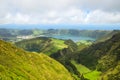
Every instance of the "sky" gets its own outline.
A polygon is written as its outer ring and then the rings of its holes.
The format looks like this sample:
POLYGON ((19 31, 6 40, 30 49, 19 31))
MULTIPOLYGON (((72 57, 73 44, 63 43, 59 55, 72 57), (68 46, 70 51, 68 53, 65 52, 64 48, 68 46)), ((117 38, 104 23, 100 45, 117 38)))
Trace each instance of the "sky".
POLYGON ((0 0, 0 24, 120 24, 120 0, 0 0))

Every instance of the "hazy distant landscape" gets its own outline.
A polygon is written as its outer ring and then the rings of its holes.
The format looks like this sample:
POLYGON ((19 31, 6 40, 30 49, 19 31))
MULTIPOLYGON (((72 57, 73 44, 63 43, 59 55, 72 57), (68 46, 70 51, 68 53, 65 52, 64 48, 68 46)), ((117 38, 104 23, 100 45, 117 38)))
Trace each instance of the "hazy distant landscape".
POLYGON ((112 30, 106 31, 108 30, 85 30, 69 29, 43 29, 45 30, 41 29, 13 29, 1 28, 0 31, 1 31, 0 34, 1 34, 0 38, 7 41, 17 41, 25 39, 29 39, 39 37, 50 37, 60 39, 66 40, 69 39, 74 40, 72 41, 77 42, 81 40, 87 40, 94 41, 100 37, 101 37, 108 34, 108 33, 112 32, 112 30))

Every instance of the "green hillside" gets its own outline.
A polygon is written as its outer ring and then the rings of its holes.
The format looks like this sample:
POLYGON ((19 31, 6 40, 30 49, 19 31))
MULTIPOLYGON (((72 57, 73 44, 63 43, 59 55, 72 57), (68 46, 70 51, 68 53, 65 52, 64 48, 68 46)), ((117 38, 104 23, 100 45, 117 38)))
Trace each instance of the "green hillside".
POLYGON ((104 42, 102 42, 95 44, 91 45, 90 47, 85 49, 78 53, 78 62, 84 65, 90 69, 93 70, 97 70, 102 72, 101 79, 102 80, 120 80, 120 33, 118 33, 114 35, 113 34, 112 38, 109 39, 104 42))
MULTIPOLYGON (((30 47, 24 45, 28 44, 26 45, 31 44, 35 42, 35 45, 30 48, 30 49, 33 49, 37 51, 35 52, 44 52, 48 54, 49 54, 49 56, 55 59, 64 65, 72 75, 73 76, 78 80, 81 78, 83 80, 116 80, 120 80, 120 44, 120 32, 118 31, 114 31, 109 33, 108 33, 106 37, 102 37, 98 42, 93 43, 89 41, 82 41, 77 43, 77 44, 75 43, 71 40, 65 40, 65 41, 57 39, 51 38, 36 38, 36 40, 34 39, 22 41, 17 43, 17 45, 23 47, 25 50, 26 49, 30 47), (38 48, 38 51, 36 49, 33 48, 38 48), (42 41, 40 42, 36 43, 38 42, 36 41, 42 41), (42 45, 40 48, 39 45, 42 45), (22 43, 22 46, 21 45, 22 43), (39 46, 36 46, 37 45, 39 46)), ((31 50, 27 50, 29 51, 31 50)))
POLYGON ((72 64, 71 62, 72 58, 73 58, 77 57, 76 52, 78 52, 86 47, 90 46, 93 43, 90 41, 81 41, 76 44, 76 43, 71 40, 63 40, 52 38, 42 37, 38 37, 40 38, 37 38, 26 40, 21 41, 16 43, 17 46, 29 51, 40 52, 38 53, 43 52, 51 57, 55 59, 64 65, 72 75, 72 76, 77 77, 75 78, 79 80, 81 78, 81 74, 80 74, 82 69, 80 69, 80 70, 76 68, 75 64, 72 64))
POLYGON ((38 53, 42 52, 48 55, 49 55, 58 51, 59 50, 64 49, 62 48, 67 48, 67 46, 68 45, 64 44, 64 40, 57 39, 53 38, 43 37, 40 37, 36 38, 25 40, 15 43, 18 47, 22 48, 28 51, 38 52, 38 53))
POLYGON ((70 74, 61 64, 45 55, 41 53, 42 54, 38 54, 34 52, 27 52, 21 49, 17 48, 9 43, 5 42, 0 40, 0 80, 73 80, 73 79, 70 74))
POLYGON ((95 42, 95 43, 102 42, 103 42, 111 38, 112 38, 112 36, 120 32, 120 30, 112 30, 114 31, 110 31, 105 34, 97 39, 95 42))

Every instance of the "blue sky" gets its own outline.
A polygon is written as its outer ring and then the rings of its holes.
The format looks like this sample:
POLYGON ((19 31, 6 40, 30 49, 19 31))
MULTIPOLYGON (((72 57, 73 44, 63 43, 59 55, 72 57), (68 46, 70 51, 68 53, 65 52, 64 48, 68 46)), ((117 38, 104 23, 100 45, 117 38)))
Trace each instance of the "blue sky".
POLYGON ((0 0, 0 24, 120 24, 120 0, 0 0))

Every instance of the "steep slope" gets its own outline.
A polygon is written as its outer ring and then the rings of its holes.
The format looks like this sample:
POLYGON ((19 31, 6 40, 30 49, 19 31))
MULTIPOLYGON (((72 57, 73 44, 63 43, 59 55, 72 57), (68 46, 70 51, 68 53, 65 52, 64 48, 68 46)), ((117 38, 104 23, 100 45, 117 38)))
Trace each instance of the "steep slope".
POLYGON ((78 46, 80 49, 78 50, 80 50, 89 45, 91 45, 87 43, 91 43, 89 41, 85 41, 84 43, 79 42, 79 44, 78 45, 71 40, 62 40, 53 38, 43 37, 38 37, 40 38, 36 38, 22 41, 16 43, 17 46, 27 50, 29 51, 40 52, 38 53, 43 52, 51 57, 55 59, 64 65, 74 77, 80 78, 80 74, 77 70, 76 68, 71 62, 72 57, 76 55, 74 54, 77 50, 78 46))
POLYGON ((97 39, 95 42, 95 43, 102 42, 103 42, 111 38, 112 38, 112 36, 120 32, 120 30, 115 30, 107 32, 107 34, 105 34, 97 39))
POLYGON ((73 79, 69 73, 61 64, 54 60, 43 54, 38 54, 34 52, 34 53, 27 52, 21 49, 17 48, 9 43, 5 42, 0 40, 0 79, 3 80, 73 80, 73 79))
POLYGON ((67 46, 68 45, 64 44, 64 40, 57 39, 53 38, 45 37, 36 37, 38 38, 28 39, 30 40, 25 40, 15 43, 18 47, 22 48, 28 51, 38 52, 38 53, 42 52, 48 55, 49 55, 58 51, 59 50, 64 49, 62 48, 67 48, 67 46))
POLYGON ((101 42, 93 45, 88 48, 85 49, 78 53, 78 62, 84 65, 93 70, 97 69, 98 70, 102 72, 101 79, 102 80, 120 80, 120 33, 118 33, 114 35, 113 34, 112 38, 109 39, 104 42, 101 42))
POLYGON ((87 42, 84 44, 85 43, 80 43, 80 41, 78 45, 71 40, 66 40, 65 43, 66 44, 68 45, 68 48, 63 48, 65 49, 60 50, 57 52, 50 55, 50 57, 54 58, 55 59, 64 65, 69 71, 70 72, 74 75, 76 75, 77 79, 79 80, 81 78, 83 80, 88 80, 86 79, 81 75, 81 70, 83 69, 79 70, 76 65, 80 65, 76 63, 77 64, 72 63, 72 60, 75 58, 77 58, 76 52, 80 51, 81 50, 90 45, 91 44, 86 44, 90 42, 85 41, 87 42))

